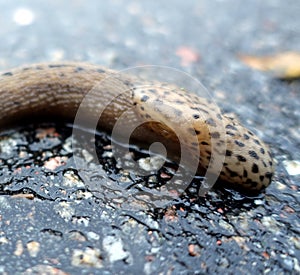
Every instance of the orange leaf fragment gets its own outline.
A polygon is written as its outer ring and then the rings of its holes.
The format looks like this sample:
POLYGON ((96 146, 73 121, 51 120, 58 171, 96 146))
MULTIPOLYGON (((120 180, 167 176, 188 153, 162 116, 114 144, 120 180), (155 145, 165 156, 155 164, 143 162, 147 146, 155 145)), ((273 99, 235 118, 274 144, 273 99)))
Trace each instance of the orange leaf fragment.
POLYGON ((300 78, 300 53, 294 52, 284 52, 280 53, 270 56, 265 56, 257 57, 259 56, 240 55, 239 57, 242 62, 254 69, 265 71, 272 73, 276 77, 282 79, 287 79, 285 80, 291 79, 300 78))
POLYGON ((180 57, 181 59, 181 65, 184 66, 190 66, 191 64, 196 62, 199 61, 200 57, 199 53, 194 49, 190 47, 184 46, 180 46, 182 47, 177 48, 176 53, 176 55, 180 57))

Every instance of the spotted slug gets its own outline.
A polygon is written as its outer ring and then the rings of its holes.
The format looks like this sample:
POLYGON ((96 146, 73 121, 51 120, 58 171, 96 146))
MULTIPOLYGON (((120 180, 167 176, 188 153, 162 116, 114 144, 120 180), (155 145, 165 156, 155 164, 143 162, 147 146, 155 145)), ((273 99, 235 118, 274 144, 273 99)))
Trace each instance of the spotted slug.
POLYGON ((178 161, 180 154, 179 140, 184 143, 186 152, 190 157, 190 162, 185 163, 186 168, 197 163, 197 172, 202 175, 208 167, 210 162, 217 162, 216 155, 212 157, 213 145, 217 153, 223 156, 221 171, 215 171, 218 175, 221 182, 225 182, 237 189, 259 192, 270 184, 274 171, 274 165, 269 149, 255 134, 244 127, 235 119, 220 113, 211 101, 188 92, 173 85, 159 82, 147 82, 126 74, 118 73, 105 68, 84 63, 76 63, 46 64, 38 64, 17 68, 0 74, 0 128, 2 129, 36 118, 49 118, 70 121, 74 120, 78 109, 85 96, 96 86, 100 87, 94 94, 88 105, 86 112, 87 122, 90 117, 95 116, 98 107, 105 109, 97 125, 110 134, 123 111, 128 109, 126 122, 129 126, 138 119, 145 122, 140 128, 132 133, 132 139, 139 144, 151 143, 158 140, 164 143, 170 152, 171 160, 178 161), (101 88, 102 81, 116 74, 117 81, 112 81, 101 88), (103 106, 105 98, 116 98, 109 106, 103 106), (120 89, 127 91, 120 95, 116 95, 120 89))

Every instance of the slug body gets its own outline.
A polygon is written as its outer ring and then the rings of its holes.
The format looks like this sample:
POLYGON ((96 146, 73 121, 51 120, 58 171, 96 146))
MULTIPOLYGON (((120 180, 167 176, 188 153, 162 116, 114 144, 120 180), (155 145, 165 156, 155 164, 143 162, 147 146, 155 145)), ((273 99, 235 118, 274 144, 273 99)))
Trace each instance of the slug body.
POLYGON ((0 75, 0 128, 10 127, 28 119, 39 117, 47 117, 73 121, 82 102, 86 95, 92 90, 91 96, 85 110, 86 121, 98 115, 96 111, 99 107, 104 110, 98 124, 101 128, 111 133, 119 117, 126 111, 126 122, 129 126, 140 121, 145 121, 143 125, 133 132, 132 137, 139 144, 150 143, 156 141, 162 141, 171 152, 167 155, 176 162, 180 157, 179 139, 184 144, 185 152, 190 156, 190 160, 185 163, 186 168, 197 162, 197 172, 202 173, 208 168, 210 162, 218 162, 211 157, 213 148, 223 158, 222 167, 219 175, 220 179, 239 189, 258 191, 265 188, 270 184, 274 171, 273 161, 266 145, 254 134, 242 126, 239 122, 220 113, 211 101, 189 93, 175 86, 163 83, 143 81, 137 78, 115 72, 102 67, 79 63, 49 64, 39 64, 11 70, 0 75), (114 98, 111 104, 107 105, 107 99, 114 98), (104 81, 108 78, 115 76, 113 81, 104 81))

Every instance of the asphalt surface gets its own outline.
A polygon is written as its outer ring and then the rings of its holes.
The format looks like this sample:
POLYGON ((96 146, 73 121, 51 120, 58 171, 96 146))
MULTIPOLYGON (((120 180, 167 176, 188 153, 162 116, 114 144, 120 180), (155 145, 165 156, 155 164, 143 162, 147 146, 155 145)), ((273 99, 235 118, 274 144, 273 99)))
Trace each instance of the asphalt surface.
MULTIPOLYGON (((300 126, 299 80, 287 82, 275 79, 269 74, 252 70, 239 61, 239 54, 264 55, 288 50, 300 51, 300 5, 293 1, 162 1, 158 3, 147 1, 28 1, 21 3, 1 0, 0 5, 0 68, 4 70, 21 65, 39 62, 72 60, 89 62, 115 69, 125 69, 139 65, 162 65, 181 70, 202 82, 216 102, 225 112, 234 113, 242 123, 259 135, 270 147, 277 164, 275 177, 270 187, 263 193, 255 197, 248 197, 227 189, 213 189, 203 198, 197 198, 195 190, 199 180, 195 180, 185 195, 164 206, 145 206, 142 202, 128 201, 128 193, 119 195, 116 186, 123 184, 134 187, 132 192, 159 185, 171 174, 171 167, 144 178, 122 171, 111 155, 108 136, 100 135, 98 142, 103 171, 96 171, 90 166, 94 185, 108 181, 116 183, 108 189, 106 184, 97 194, 86 187, 76 171, 70 145, 71 128, 66 124, 24 125, 1 134, 0 147, 0 274, 220 274, 296 274, 300 272, 300 167, 300 126)), ((141 152, 134 152, 139 158, 145 159, 141 152)), ((82 158, 86 160, 89 156, 83 153, 82 158)))

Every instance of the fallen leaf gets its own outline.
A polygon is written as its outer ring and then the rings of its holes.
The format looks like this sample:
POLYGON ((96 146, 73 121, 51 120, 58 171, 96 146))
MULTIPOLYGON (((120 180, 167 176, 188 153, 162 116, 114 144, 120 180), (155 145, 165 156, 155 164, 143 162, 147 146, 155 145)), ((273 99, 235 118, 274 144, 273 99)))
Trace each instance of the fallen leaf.
POLYGON ((199 61, 200 57, 200 56, 196 50, 190 47, 182 46, 183 47, 179 47, 176 51, 176 55, 180 57, 181 59, 181 65, 184 66, 188 66, 195 62, 199 61))
POLYGON ((254 69, 265 71, 269 72, 278 78, 287 80, 290 79, 300 78, 300 53, 294 52, 284 52, 280 53, 270 56, 263 56, 257 57, 259 56, 240 55, 239 57, 242 62, 254 69))

